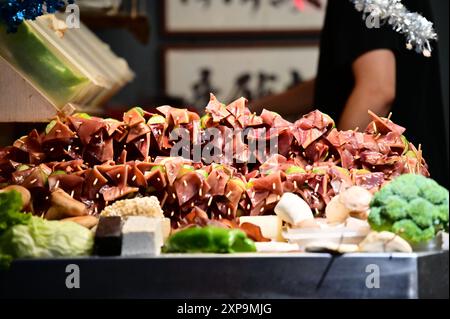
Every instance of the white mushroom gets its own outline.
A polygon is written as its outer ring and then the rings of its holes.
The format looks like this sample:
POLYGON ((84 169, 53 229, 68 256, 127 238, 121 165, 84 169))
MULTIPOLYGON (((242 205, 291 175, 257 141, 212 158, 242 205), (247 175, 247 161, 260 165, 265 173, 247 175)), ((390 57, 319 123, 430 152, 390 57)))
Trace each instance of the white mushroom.
POLYGON ((353 186, 344 191, 340 194, 334 197, 326 207, 326 213, 327 221, 332 224, 337 223, 342 223, 346 221, 348 217, 352 217, 367 221, 370 206, 373 196, 369 191, 364 188, 357 186, 353 186))
POLYGON ((284 221, 294 226, 298 225, 304 221, 310 219, 314 219, 314 216, 308 204, 301 198, 299 196, 292 193, 285 193, 281 198, 279 202, 275 208, 275 213, 284 221))
POLYGON ((370 202, 372 201, 373 195, 366 189, 362 187, 357 186, 353 186, 340 194, 339 196, 341 203, 345 205, 351 212, 356 212, 360 213, 367 212, 370 207, 370 202))
POLYGON ((340 199, 340 195, 333 197, 332 199, 328 204, 326 207, 325 213, 326 213, 327 222, 331 224, 339 224, 345 222, 345 221, 350 215, 350 210, 342 203, 340 199))
POLYGON ((360 251, 367 252, 401 252, 410 253, 413 251, 412 248, 408 242, 397 235, 390 232, 385 231, 383 232, 371 232, 359 245, 360 251))

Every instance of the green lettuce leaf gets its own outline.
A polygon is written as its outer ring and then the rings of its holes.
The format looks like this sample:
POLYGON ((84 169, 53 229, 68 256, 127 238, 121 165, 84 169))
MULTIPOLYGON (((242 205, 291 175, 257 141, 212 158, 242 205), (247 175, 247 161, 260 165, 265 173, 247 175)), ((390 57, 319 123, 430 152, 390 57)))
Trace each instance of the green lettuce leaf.
POLYGON ((75 223, 71 222, 48 221, 37 217, 32 217, 30 221, 27 225, 17 225, 6 231, 0 239, 0 254, 12 256, 14 258, 40 258, 67 257, 86 256, 91 254, 94 242, 93 233, 89 230, 75 223))
POLYGON ((22 201, 21 196, 17 191, 12 191, 8 192, 0 193, 0 236, 7 230, 12 227, 16 225, 25 225, 29 222, 31 218, 31 214, 25 214, 21 212, 22 205, 22 201))

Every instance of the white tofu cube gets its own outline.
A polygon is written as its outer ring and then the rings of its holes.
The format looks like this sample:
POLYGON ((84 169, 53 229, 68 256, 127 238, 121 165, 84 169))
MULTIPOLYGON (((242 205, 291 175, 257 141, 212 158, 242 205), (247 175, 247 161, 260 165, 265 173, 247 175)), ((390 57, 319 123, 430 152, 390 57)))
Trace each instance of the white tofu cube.
POLYGON ((163 245, 162 218, 136 217, 129 217, 125 222, 122 231, 122 256, 158 255, 161 253, 161 248, 163 245))

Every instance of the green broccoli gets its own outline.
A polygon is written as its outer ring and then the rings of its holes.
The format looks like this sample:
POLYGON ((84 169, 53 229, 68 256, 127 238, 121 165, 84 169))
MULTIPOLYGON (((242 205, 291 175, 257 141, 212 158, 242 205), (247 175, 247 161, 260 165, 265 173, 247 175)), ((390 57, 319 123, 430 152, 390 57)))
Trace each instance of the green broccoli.
POLYGON ((421 198, 415 198, 407 204, 407 209, 406 207, 407 214, 419 227, 424 228, 431 227, 434 223, 434 219, 437 214, 435 211, 437 208, 431 203, 425 199, 421 198))
POLYGON ((401 197, 396 195, 392 195, 392 196, 387 197, 385 202, 385 206, 383 209, 390 213, 390 215, 394 220, 398 220, 404 218, 406 218, 408 214, 407 208, 408 204, 406 200, 405 200, 401 197))
POLYGON ((447 202, 448 203, 449 196, 449 192, 444 188, 439 186, 434 180, 427 180, 430 181, 430 182, 423 185, 420 190, 421 191, 420 195, 427 200, 433 204, 439 205, 439 204, 447 202))
POLYGON ((448 215, 449 208, 449 204, 447 203, 448 204, 444 204, 437 207, 435 219, 435 227, 437 228, 437 232, 442 230, 448 233, 449 231, 449 213, 448 215))
POLYGON ((382 214, 382 209, 379 207, 373 207, 369 215, 369 222, 372 228, 373 229, 380 232, 382 231, 386 231, 390 230, 391 226, 389 222, 385 217, 384 219, 384 214, 382 214))
POLYGON ((448 231, 449 221, 449 192, 433 180, 420 175, 408 174, 399 177, 381 189, 374 197, 371 203, 371 211, 369 217, 369 222, 372 228, 377 231, 391 231, 398 234, 405 239, 413 243, 417 243, 429 241, 441 230, 448 231))
POLYGON ((424 229, 420 228, 415 222, 409 219, 405 219, 392 224, 392 231, 402 237, 406 240, 413 243, 417 243, 427 241, 433 239, 435 235, 435 230, 432 226, 424 229))

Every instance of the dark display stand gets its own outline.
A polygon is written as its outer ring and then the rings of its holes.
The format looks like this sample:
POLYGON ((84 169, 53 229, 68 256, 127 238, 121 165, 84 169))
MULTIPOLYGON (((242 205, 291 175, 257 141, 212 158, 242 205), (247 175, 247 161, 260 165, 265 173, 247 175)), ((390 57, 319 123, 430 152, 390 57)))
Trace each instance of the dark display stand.
POLYGON ((140 298, 238 298, 242 299, 277 298, 449 298, 449 253, 444 252, 409 254, 352 254, 340 256, 332 256, 328 254, 293 254, 195 255, 166 255, 154 258, 93 258, 38 260, 21 260, 14 262, 9 271, 0 273, 0 298, 140 298), (68 289, 65 281, 71 273, 66 272, 67 266, 72 264, 78 266, 80 288, 68 289), (379 273, 379 288, 377 288, 377 273, 379 273))

